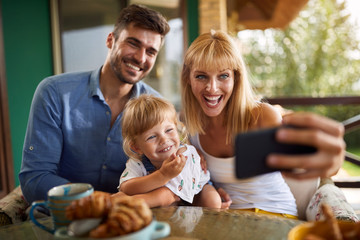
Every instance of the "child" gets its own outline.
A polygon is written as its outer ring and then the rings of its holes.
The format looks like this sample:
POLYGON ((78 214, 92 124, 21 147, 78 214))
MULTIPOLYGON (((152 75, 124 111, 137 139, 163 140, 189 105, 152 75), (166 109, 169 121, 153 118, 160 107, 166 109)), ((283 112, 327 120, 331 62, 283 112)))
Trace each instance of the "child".
POLYGON ((182 200, 195 205, 212 208, 221 208, 221 199, 214 187, 208 183, 210 176, 209 172, 205 173, 201 168, 200 161, 200 157, 193 146, 181 143, 178 130, 180 123, 178 122, 176 110, 173 105, 163 99, 150 95, 141 95, 140 97, 133 99, 126 105, 122 119, 122 124, 123 146, 125 152, 130 158, 126 164, 126 168, 120 178, 119 192, 120 191, 128 195, 137 195, 146 200, 150 207, 160 206, 163 201, 163 194, 156 194, 156 190, 163 187, 167 188, 168 194, 177 196, 182 200), (182 163, 181 159, 187 159, 182 163), (182 154, 186 158, 181 158, 182 154))

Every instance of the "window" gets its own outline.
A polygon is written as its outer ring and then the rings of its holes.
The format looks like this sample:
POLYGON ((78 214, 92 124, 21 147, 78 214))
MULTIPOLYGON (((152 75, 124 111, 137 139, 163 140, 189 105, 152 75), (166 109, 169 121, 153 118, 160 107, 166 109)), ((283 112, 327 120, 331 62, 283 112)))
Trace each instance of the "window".
POLYGON ((95 69, 104 63, 108 50, 105 44, 108 33, 113 30, 113 26, 120 10, 130 4, 139 4, 147 6, 162 13, 168 21, 171 29, 166 37, 164 45, 160 52, 152 72, 143 80, 160 92, 164 97, 168 99, 179 109, 180 103, 179 83, 180 69, 183 57, 183 21, 181 17, 181 9, 180 5, 182 1, 178 0, 163 0, 159 1, 139 0, 131 0, 129 1, 117 0, 51 0, 52 12, 52 25, 54 44, 54 64, 55 74, 66 72, 89 70, 95 69))

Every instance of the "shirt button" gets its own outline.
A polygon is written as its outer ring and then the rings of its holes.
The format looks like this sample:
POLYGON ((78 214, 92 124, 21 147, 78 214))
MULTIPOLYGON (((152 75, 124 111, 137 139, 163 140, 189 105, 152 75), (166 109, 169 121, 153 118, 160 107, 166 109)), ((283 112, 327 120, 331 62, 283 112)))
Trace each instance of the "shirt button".
POLYGON ((111 138, 109 137, 107 137, 107 141, 111 141, 111 138))
POLYGON ((106 115, 110 115, 110 112, 108 111, 106 111, 106 115))
POLYGON ((101 167, 105 170, 108 168, 106 167, 108 166, 104 165, 101 167))
POLYGON ((33 146, 30 146, 29 149, 30 150, 32 151, 34 148, 33 146))

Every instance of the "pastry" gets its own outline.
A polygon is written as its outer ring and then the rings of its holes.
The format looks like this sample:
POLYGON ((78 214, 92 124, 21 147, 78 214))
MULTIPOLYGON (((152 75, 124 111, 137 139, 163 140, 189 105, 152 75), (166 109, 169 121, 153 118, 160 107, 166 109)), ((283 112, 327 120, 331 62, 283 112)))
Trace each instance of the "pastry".
POLYGON ((91 195, 78 200, 74 201, 67 207, 66 212, 66 217, 70 220, 82 219, 87 218, 102 218, 108 215, 111 207, 111 194, 99 191, 93 191, 95 192, 91 195))
POLYGON ((99 191, 95 191, 92 195, 72 202, 66 209, 66 215, 69 220, 74 220, 88 218, 104 218, 103 223, 102 223, 90 232, 89 236, 93 238, 102 238, 118 236, 137 231, 147 226, 152 220, 152 212, 144 200, 133 197, 127 196, 111 197, 111 194, 99 191))
POLYGON ((129 233, 137 231, 147 226, 152 220, 152 212, 146 204, 144 200, 131 197, 121 197, 117 198, 112 198, 112 206, 108 216, 105 222, 95 229, 90 232, 90 237, 99 238, 112 237, 129 233))

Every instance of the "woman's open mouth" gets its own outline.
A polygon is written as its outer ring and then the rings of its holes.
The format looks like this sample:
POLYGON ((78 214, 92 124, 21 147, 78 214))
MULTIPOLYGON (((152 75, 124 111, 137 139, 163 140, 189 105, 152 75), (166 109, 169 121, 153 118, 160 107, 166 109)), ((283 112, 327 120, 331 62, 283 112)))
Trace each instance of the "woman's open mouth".
POLYGON ((211 107, 216 107, 217 104, 221 101, 222 97, 222 95, 218 95, 220 96, 204 96, 205 101, 208 106, 211 107))

